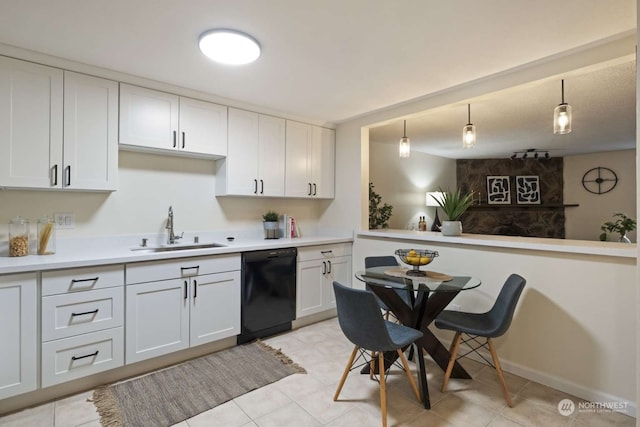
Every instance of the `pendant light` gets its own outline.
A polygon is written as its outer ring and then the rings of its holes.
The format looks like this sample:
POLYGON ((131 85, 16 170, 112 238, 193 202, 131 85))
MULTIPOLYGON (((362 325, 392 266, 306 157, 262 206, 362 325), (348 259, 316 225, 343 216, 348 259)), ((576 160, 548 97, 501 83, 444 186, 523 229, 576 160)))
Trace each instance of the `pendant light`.
POLYGON ((563 79, 561 84, 562 96, 562 103, 555 107, 554 112, 554 120, 553 124, 554 128, 554 134, 566 134, 572 132, 572 109, 570 105, 565 102, 564 97, 564 81, 563 79))
POLYGON ((410 155, 410 140, 406 135, 406 119, 404 122, 404 130, 403 137, 400 139, 399 144, 399 157, 402 158, 408 158, 410 155))
POLYGON ((475 126, 471 123, 470 116, 470 104, 468 104, 468 123, 464 126, 463 131, 463 148, 473 148, 476 143, 476 133, 475 126))

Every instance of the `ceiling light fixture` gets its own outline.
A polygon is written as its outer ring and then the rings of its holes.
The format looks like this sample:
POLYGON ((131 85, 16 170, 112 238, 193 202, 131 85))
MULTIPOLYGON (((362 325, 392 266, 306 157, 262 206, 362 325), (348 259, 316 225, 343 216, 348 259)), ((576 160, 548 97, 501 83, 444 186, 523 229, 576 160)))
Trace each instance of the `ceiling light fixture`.
POLYGON ((470 116, 470 104, 468 104, 468 123, 464 126, 463 131, 463 148, 473 148, 476 143, 476 133, 475 126, 471 123, 470 116))
POLYGON ((513 152, 513 153, 510 157, 511 161, 519 158, 522 159, 527 159, 532 157, 537 160, 549 159, 550 157, 548 150, 540 150, 531 148, 526 150, 513 152))
POLYGON ((399 144, 399 157, 402 158, 408 158, 410 155, 410 140, 406 135, 406 120, 404 120, 404 130, 403 137, 400 139, 399 144))
POLYGON ((563 78, 561 83, 562 97, 562 103, 555 107, 554 112, 554 134, 566 134, 572 132, 572 107, 565 102, 564 95, 564 81, 563 78))
POLYGON ((219 63, 231 65, 241 65, 250 63, 254 61, 260 56, 261 50, 260 46, 254 38, 246 34, 234 30, 222 29, 216 29, 205 32, 201 35, 199 41, 199 47, 203 54, 214 61, 219 63))

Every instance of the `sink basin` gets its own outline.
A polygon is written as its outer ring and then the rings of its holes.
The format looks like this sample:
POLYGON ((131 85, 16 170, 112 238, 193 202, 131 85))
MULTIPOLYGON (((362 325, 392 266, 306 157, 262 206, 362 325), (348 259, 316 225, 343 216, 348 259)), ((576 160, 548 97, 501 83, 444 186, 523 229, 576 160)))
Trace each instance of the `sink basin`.
POLYGON ((176 251, 198 249, 205 249, 222 247, 226 247, 226 245, 215 243, 194 243, 192 244, 180 244, 161 246, 156 246, 138 247, 130 249, 133 251, 160 252, 176 251))

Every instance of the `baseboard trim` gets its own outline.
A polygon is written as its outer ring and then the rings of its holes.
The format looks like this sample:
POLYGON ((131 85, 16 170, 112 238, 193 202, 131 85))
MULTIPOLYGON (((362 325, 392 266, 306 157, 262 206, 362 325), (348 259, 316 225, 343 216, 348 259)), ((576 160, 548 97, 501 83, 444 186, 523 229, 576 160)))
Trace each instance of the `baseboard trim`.
MULTIPOLYGON (((512 362, 500 357, 500 363, 503 371, 510 373, 572 395, 591 402, 600 402, 605 403, 612 402, 622 404, 627 409, 622 409, 612 408, 612 410, 637 418, 637 406, 635 401, 631 401, 599 390, 594 390, 568 380, 556 377, 544 372, 512 362)), ((484 364, 487 364, 481 357, 472 353, 466 357, 484 364)), ((479 351, 489 360, 491 360, 491 356, 488 350, 483 349, 479 351)), ((450 338, 435 334, 444 343, 450 342, 450 338)), ((461 344, 461 353, 464 352, 463 348, 469 348, 461 344)))

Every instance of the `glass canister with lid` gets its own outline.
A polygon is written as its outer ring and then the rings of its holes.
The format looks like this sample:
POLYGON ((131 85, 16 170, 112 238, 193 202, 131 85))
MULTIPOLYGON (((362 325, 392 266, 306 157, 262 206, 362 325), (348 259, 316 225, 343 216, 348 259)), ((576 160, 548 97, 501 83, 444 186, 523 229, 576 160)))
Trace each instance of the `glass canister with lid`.
POLYGON ((21 217, 17 217, 10 220, 9 229, 9 256, 14 257, 25 256, 29 254, 29 220, 21 217))
POLYGON ((50 255, 55 254, 55 241, 56 243, 55 234, 55 222, 53 218, 48 216, 39 217, 37 224, 37 255, 50 255))

